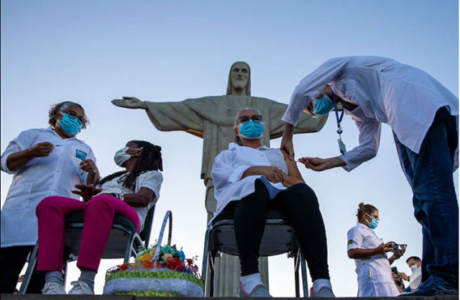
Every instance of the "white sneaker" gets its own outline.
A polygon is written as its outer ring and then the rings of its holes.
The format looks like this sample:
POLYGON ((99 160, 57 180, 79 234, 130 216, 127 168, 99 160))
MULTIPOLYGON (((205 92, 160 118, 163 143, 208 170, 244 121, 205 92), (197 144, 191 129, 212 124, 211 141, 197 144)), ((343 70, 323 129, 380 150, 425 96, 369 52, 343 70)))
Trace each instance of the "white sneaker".
POLYGON ((332 290, 328 287, 323 287, 318 291, 316 292, 313 287, 312 287, 310 291, 310 294, 313 299, 313 297, 322 298, 335 298, 335 296, 332 290))
POLYGON ((69 292, 68 295, 94 295, 94 291, 91 289, 87 283, 80 281, 73 281, 75 282, 71 282, 72 288, 69 292))
POLYGON ((47 282, 42 290, 42 294, 48 295, 57 294, 62 295, 67 294, 63 285, 55 282, 48 282, 48 284, 47 282))

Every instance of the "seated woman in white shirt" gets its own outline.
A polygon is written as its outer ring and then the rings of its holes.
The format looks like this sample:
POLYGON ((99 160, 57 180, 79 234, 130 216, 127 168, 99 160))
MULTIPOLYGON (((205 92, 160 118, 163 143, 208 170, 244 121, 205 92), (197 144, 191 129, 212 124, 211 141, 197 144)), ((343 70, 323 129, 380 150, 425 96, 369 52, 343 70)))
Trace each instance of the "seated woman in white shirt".
POLYGON ((309 267, 313 282, 312 294, 321 297, 334 297, 330 281, 327 259, 327 250, 326 233, 317 198, 313 191, 303 180, 295 162, 288 159, 286 154, 278 149, 269 148, 261 144, 264 128, 260 112, 252 108, 244 108, 236 116, 234 129, 235 143, 231 143, 228 150, 222 151, 215 159, 212 171, 212 176, 215 187, 215 197, 218 201, 216 215, 225 210, 234 210, 235 234, 239 254, 241 269, 240 297, 271 297, 262 283, 258 267, 259 249, 266 222, 267 210, 279 210, 285 213, 294 229, 309 267))
POLYGON ((78 184, 75 186, 81 190, 73 192, 83 197, 84 202, 70 198, 54 196, 45 198, 37 207, 37 211, 39 235, 39 249, 37 270, 46 272, 43 294, 65 294, 62 275, 62 262, 64 247, 65 216, 72 213, 83 211, 84 217, 84 225, 80 250, 78 256, 77 266, 81 271, 81 275, 78 281, 72 283, 73 287, 68 294, 94 294, 94 281, 108 238, 115 214, 121 215, 132 222, 137 232, 141 231, 146 216, 149 209, 156 204, 163 179, 162 174, 157 171, 162 170, 162 163, 161 148, 144 141, 131 141, 115 154, 115 163, 126 170, 108 176, 102 179, 97 186, 78 184), (98 196, 91 197, 99 192, 98 196))
MULTIPOLYGON (((48 128, 36 128, 23 131, 9 143, 1 157, 1 170, 8 174, 14 174, 13 180, 2 208, 1 223, 1 236, 0 263, 1 267, 0 294, 13 294, 21 271, 25 264, 37 241, 37 220, 35 212, 37 206, 45 197, 55 195, 67 197, 77 197, 70 192, 76 184, 96 184, 99 179, 95 156, 90 146, 77 138, 81 130, 86 128, 88 122, 84 108, 80 104, 69 101, 65 101, 52 106, 48 113, 48 128)), ((44 276, 39 272, 33 272, 27 293, 39 294, 44 284, 44 276)), ((19 124, 15 124, 10 128, 16 128, 19 124)))

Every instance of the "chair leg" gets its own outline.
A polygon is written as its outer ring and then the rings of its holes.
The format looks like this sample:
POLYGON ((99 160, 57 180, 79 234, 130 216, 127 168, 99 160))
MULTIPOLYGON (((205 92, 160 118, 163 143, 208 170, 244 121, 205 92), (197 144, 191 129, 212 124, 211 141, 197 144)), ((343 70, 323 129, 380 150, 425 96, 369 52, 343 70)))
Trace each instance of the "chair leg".
POLYGON ((63 267, 63 281, 64 287, 66 286, 66 282, 68 271, 68 262, 67 257, 65 260, 64 258, 63 267))
POLYGON ((128 237, 128 239, 125 252, 124 263, 129 263, 130 258, 131 256, 134 239, 136 235, 132 233, 130 233, 128 237))
POLYGON ((139 236, 135 234, 133 240, 131 248, 131 253, 129 254, 133 257, 136 257, 138 252, 139 247, 141 246, 145 246, 145 248, 149 247, 148 246, 148 244, 146 244, 144 245, 143 243, 139 236), (137 248, 134 247, 137 246, 137 248))
POLYGON ((207 230, 205 235, 205 239, 203 255, 202 275, 202 278, 205 283, 206 283, 207 266, 209 253, 209 242, 210 230, 207 230))
POLYGON ((294 266, 295 284, 295 296, 296 298, 300 298, 300 291, 299 274, 299 253, 296 253, 295 257, 294 255, 294 266))
POLYGON ((209 297, 214 297, 214 283, 215 271, 215 267, 214 262, 215 264, 215 259, 211 253, 210 257, 209 262, 210 260, 210 274, 209 279, 210 281, 209 286, 210 292, 209 297))
POLYGON ((301 252, 300 255, 300 262, 302 275, 303 289, 304 294, 304 298, 308 298, 309 296, 308 285, 306 268, 305 259, 302 254, 301 252))
POLYGON ((31 280, 32 276, 36 266, 37 261, 38 249, 38 242, 37 242, 29 258, 28 266, 22 283, 21 284, 20 290, 18 294, 22 295, 26 294, 27 289, 31 280))

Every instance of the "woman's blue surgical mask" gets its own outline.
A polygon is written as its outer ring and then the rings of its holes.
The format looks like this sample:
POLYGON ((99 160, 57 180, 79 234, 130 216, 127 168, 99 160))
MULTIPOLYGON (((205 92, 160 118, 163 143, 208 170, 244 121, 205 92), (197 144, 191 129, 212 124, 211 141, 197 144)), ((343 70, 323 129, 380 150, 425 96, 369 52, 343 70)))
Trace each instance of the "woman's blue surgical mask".
POLYGON ((245 123, 241 123, 239 126, 240 130, 240 134, 243 138, 248 139, 257 139, 262 137, 264 130, 264 128, 263 123, 259 122, 255 122, 251 120, 245 123))
POLYGON ((370 223, 368 220, 367 222, 370 229, 376 229, 378 227, 379 223, 379 219, 368 214, 367 214, 371 219, 370 223))
POLYGON ((67 134, 72 135, 76 135, 80 132, 83 127, 83 124, 81 120, 76 116, 60 112, 63 116, 61 120, 59 121, 58 122, 60 126, 67 134))
POLYGON ((317 115, 326 115, 330 113, 333 109, 334 107, 333 102, 328 96, 323 94, 322 98, 316 99, 314 101, 313 113, 317 115))

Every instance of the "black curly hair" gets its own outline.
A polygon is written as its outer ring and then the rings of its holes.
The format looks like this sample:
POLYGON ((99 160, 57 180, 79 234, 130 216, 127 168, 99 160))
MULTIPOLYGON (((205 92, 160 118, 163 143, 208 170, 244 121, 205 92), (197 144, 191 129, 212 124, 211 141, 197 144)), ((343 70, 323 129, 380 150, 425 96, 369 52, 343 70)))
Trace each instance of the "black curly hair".
POLYGON ((135 188, 136 180, 139 175, 148 171, 163 171, 161 147, 150 143, 145 141, 140 141, 134 140, 130 142, 136 143, 140 149, 142 148, 141 152, 138 158, 137 164, 134 171, 129 173, 126 171, 122 171, 114 173, 105 177, 99 181, 98 185, 101 186, 106 182, 110 181, 115 178, 119 177, 118 182, 123 182, 123 186, 134 192, 135 188))

